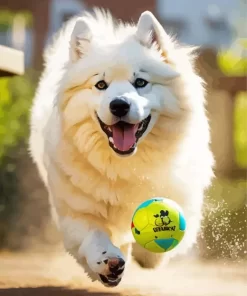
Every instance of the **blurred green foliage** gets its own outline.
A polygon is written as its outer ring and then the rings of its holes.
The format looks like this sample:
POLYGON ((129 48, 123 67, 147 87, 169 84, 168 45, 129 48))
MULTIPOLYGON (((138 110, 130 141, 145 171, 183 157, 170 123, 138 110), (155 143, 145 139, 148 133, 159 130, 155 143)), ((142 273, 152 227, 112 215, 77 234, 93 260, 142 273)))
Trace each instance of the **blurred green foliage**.
MULTIPOLYGON (((246 118, 247 112, 247 92, 239 92, 235 98, 234 117, 234 129, 233 134, 234 140, 235 156, 235 160, 237 164, 240 168, 247 168, 247 122, 246 118)), ((218 52, 217 57, 218 66, 225 76, 247 76, 247 38, 238 38, 232 46, 232 47, 227 50, 223 50, 218 52)), ((246 84, 246 91, 247 89, 247 82, 246 84)))
POLYGON ((3 241, 7 226, 9 214, 14 213, 15 203, 18 195, 17 188, 16 165, 17 161, 20 156, 20 146, 27 141, 29 127, 29 111, 36 83, 35 82, 36 73, 32 71, 28 71, 24 76, 17 76, 10 78, 0 78, 0 193, 0 242, 3 241))
MULTIPOLYGON (((247 258, 247 253, 246 249, 247 243, 247 206, 246 202, 247 198, 247 180, 238 180, 222 179, 216 178, 210 188, 206 199, 203 225, 202 230, 203 252, 203 256, 214 258, 229 258, 238 260, 238 258, 247 258)), ((241 168, 247 168, 247 91, 236 94, 233 118, 234 122, 233 138, 235 153, 235 163, 241 168)), ((237 76, 242 77, 247 75, 247 39, 237 39, 238 44, 234 44, 232 48, 224 51, 219 51, 217 57, 219 69, 227 76, 237 76)))
POLYGON ((246 76, 247 74, 247 39, 242 38, 238 40, 234 47, 227 50, 223 50, 218 52, 217 59, 220 70, 227 76, 246 76))
POLYGON ((28 118, 29 110, 34 91, 34 85, 31 79, 30 80, 30 74, 20 77, 8 78, 4 78, 0 79, 0 166, 2 163, 4 158, 8 153, 9 149, 16 147, 21 141, 26 139, 28 132, 28 118))
POLYGON ((28 28, 33 26, 33 17, 30 11, 20 11, 16 12, 0 8, 0 31, 4 32, 11 28, 13 23, 14 18, 18 15, 20 15, 23 17, 24 17, 26 25, 28 28))
POLYGON ((239 167, 243 168, 247 168, 247 114, 247 92, 240 92, 235 99, 234 120, 234 142, 235 152, 236 162, 239 167))

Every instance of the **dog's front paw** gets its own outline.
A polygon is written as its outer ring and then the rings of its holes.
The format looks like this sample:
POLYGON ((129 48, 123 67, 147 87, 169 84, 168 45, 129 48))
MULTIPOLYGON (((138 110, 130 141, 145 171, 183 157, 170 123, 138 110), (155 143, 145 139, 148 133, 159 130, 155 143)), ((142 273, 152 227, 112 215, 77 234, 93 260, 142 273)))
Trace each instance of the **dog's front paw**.
POLYGON ((123 258, 119 257, 108 257, 108 256, 99 264, 105 265, 102 270, 103 270, 103 273, 100 273, 99 275, 101 282, 105 285, 109 287, 113 287, 117 286, 120 282, 122 278, 125 266, 125 261, 123 258))
POLYGON ((125 258, 120 249, 113 245, 111 241, 106 233, 99 230, 95 230, 90 232, 84 240, 79 249, 79 256, 86 259, 87 265, 90 271, 89 273, 91 278, 93 279, 97 278, 103 284, 108 287, 114 287, 118 285, 122 279, 125 266, 125 258))
POLYGON ((105 286, 109 287, 113 287, 117 286, 120 282, 122 278, 124 272, 125 266, 125 260, 119 249, 116 248, 117 252, 110 252, 104 251, 102 252, 100 257, 97 259, 96 264, 92 262, 89 262, 90 267, 98 274, 100 280, 105 286))

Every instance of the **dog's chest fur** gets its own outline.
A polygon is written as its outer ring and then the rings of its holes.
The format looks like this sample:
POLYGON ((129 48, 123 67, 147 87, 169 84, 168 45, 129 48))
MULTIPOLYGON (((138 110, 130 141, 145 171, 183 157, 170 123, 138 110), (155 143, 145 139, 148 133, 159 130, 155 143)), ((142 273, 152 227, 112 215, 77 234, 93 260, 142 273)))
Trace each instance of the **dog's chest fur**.
MULTIPOLYGON (((176 183, 172 182, 171 170, 163 165, 160 167, 151 168, 147 165, 143 165, 141 169, 132 167, 120 166, 110 167, 110 162, 108 168, 112 173, 103 172, 91 165, 87 158, 78 155, 76 151, 72 149, 65 150, 61 144, 54 158, 54 170, 51 174, 56 185, 53 191, 56 191, 55 196, 63 196, 63 200, 75 211, 95 214, 105 218, 107 223, 115 225, 121 224, 121 220, 127 221, 131 221, 131 217, 136 207, 142 202, 152 197, 159 196, 165 196, 170 197, 180 203, 185 201, 184 200, 177 188, 182 188, 176 183), (115 171, 115 178, 112 177, 115 171), (120 218, 125 215, 125 219, 120 218), (159 180, 163 180, 162 184, 159 180)), ((133 165, 136 162, 132 161, 133 165)))

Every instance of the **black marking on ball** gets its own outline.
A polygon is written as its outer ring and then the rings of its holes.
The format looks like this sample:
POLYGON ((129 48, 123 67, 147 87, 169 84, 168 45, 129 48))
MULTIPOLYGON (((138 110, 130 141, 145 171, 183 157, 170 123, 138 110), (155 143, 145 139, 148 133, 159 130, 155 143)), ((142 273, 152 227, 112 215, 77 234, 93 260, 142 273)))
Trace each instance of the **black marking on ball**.
POLYGON ((101 262, 97 262, 97 264, 101 264, 101 262))
POLYGON ((105 251, 103 252, 102 253, 102 254, 106 254, 108 252, 105 251))
POLYGON ((108 263, 108 259, 106 259, 103 261, 106 265, 108 263))
POLYGON ((135 228, 135 233, 139 235, 140 233, 140 231, 135 228))

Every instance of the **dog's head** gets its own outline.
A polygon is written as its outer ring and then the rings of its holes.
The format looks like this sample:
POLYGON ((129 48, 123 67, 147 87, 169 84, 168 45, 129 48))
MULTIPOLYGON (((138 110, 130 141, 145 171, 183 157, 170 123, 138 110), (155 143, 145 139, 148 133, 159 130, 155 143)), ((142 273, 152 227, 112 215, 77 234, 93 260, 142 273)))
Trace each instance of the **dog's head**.
POLYGON ((179 48, 175 49, 175 45, 151 12, 143 12, 136 26, 113 22, 109 14, 96 11, 96 17, 86 15, 77 19, 70 39, 70 59, 63 82, 63 99, 61 105, 65 130, 69 133, 78 150, 82 153, 89 153, 97 149, 103 151, 108 157, 113 154, 120 156, 129 156, 134 154, 138 149, 152 152, 162 146, 162 149, 166 149, 166 143, 172 146, 184 129, 186 125, 183 120, 186 116, 189 104, 185 97, 189 97, 188 90, 181 81, 181 73, 187 71, 185 76, 192 77, 193 73, 187 53, 183 55, 179 48), (182 64, 176 62, 183 60, 182 64))

